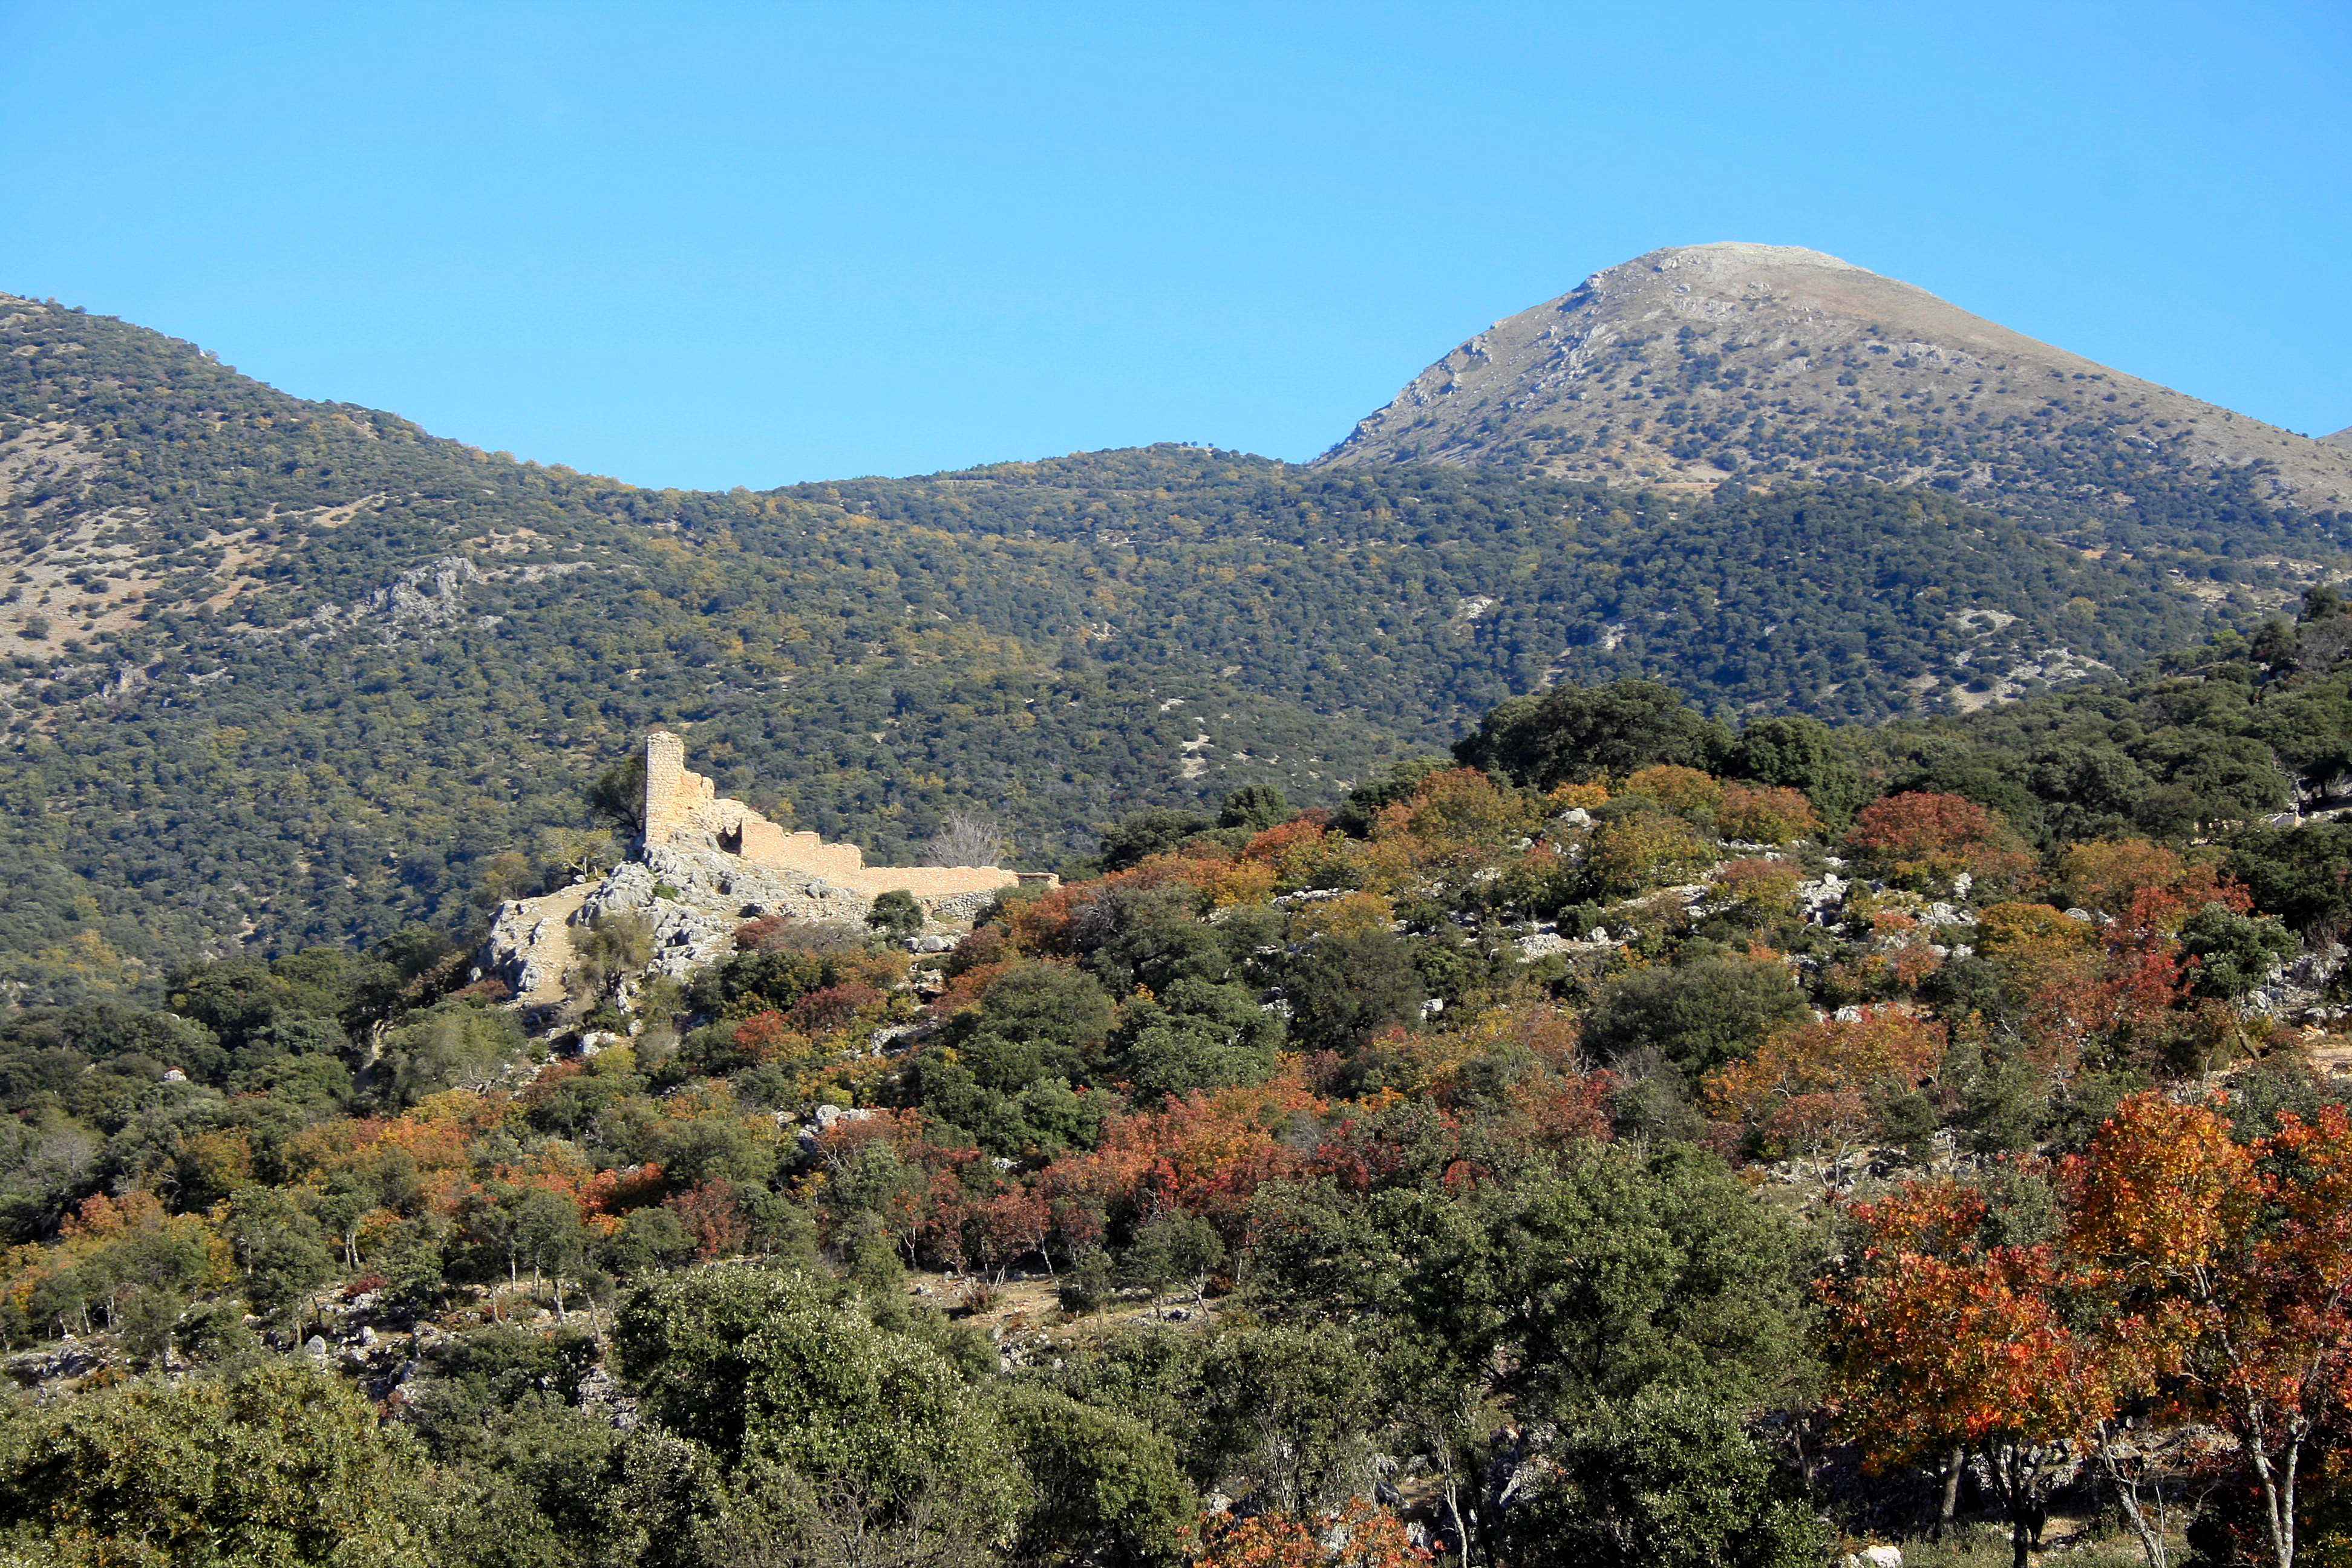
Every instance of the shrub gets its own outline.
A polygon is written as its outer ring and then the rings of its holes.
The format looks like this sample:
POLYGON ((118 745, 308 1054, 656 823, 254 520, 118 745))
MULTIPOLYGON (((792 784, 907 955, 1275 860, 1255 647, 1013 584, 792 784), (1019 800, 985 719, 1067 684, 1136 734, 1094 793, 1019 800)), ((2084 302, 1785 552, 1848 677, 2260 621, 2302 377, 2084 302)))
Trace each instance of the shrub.
POLYGON ((903 941, 919 934, 925 923, 924 912, 911 893, 903 889, 891 889, 877 894, 866 923, 889 940, 903 941))
POLYGON ((1863 809, 1844 841, 1847 850, 1861 865, 1893 882, 1922 891, 1941 891, 1963 872, 1986 886, 2010 886, 2022 881, 2032 862, 2018 847, 2000 815, 1959 795, 1913 792, 1882 797, 1863 809))
POLYGON ((856 981, 845 981, 819 988, 800 998, 784 1015, 784 1021, 793 1029, 810 1036, 827 1034, 847 1026, 866 1012, 877 1007, 885 1000, 882 993, 872 986, 856 981))
POLYGON ((1714 810, 1724 796, 1726 786, 1698 769, 1670 763, 1658 763, 1638 769, 1626 779, 1622 791, 1627 794, 1646 796, 1675 811, 1685 813, 1714 810))
POLYGON ((1703 872, 1717 858, 1713 847, 1688 821, 1662 812, 1638 809, 1602 826, 1594 836, 1591 855, 1585 864, 1592 892, 1601 897, 1625 896, 1703 872))
POLYGON ((1779 845, 1817 836, 1821 826, 1811 802, 1800 790, 1775 786, 1752 787, 1735 784, 1724 785, 1717 811, 1718 828, 1727 838, 1779 845))
POLYGON ((1658 1389, 1603 1407, 1559 1445, 1549 1483, 1506 1517, 1506 1531, 1518 1549, 1511 1561, 1541 1568, 1810 1568, 1826 1559, 1828 1531, 1780 1476, 1769 1452, 1745 1430, 1735 1413, 1689 1393, 1658 1389))
POLYGON ((1737 958, 1702 958, 1680 966, 1638 969, 1613 981, 1602 993, 1585 1028, 1585 1044, 1608 1061, 1647 1048, 1654 1049, 1689 1075, 1702 1074, 1748 1052, 1778 1026, 1793 1020, 1806 1012, 1803 997, 1780 965, 1737 958))

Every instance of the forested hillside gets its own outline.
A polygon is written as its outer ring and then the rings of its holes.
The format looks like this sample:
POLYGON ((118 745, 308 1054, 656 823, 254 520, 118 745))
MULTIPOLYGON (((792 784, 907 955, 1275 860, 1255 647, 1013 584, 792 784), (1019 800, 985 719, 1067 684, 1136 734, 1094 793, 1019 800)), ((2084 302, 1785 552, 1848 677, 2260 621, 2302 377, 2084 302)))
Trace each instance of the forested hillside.
POLYGON ((1788 710, 1860 719, 1966 707, 2138 661, 2221 619, 2252 625, 2325 567, 2322 519, 2252 495, 2147 524, 2126 550, 2022 527, 1937 493, 1864 485, 1674 496, 1451 468, 1305 469, 1229 453, 1163 447, 941 476, 712 494, 647 490, 475 451, 379 412, 288 399, 159 334, 48 304, 0 300, 0 854, 13 893, 0 918, 0 978, 25 1000, 154 985, 166 966, 194 955, 381 938, 411 920, 462 930, 490 900, 560 878, 591 830, 587 787, 652 724, 678 726, 726 791, 885 858, 904 856, 960 806, 999 815, 1022 862, 1055 866, 1092 850, 1094 826, 1127 805, 1202 804, 1255 783, 1326 801, 1514 693, 1642 674, 1669 676, 1716 715, 1788 710))
POLYGON ((1094 875, 1010 893, 951 943, 877 903, 870 931, 746 919, 726 957, 680 980, 654 977, 641 916, 583 928, 552 1026, 534 1037, 441 932, 180 968, 159 1005, 21 1008, 0 1019, 0 1354, 45 1397, 0 1403, 1 1562, 188 1561, 228 1542, 253 1563, 707 1568, 797 1563, 1533 1568, 1804 1568, 1890 1542, 1926 1568, 2066 1556, 2086 1566, 2332 1563, 2352 1514, 2352 1440, 2340 1417, 2352 1347, 2352 1037, 2345 1034, 2352 612, 2326 589, 2250 639, 2227 632, 2104 688, 1865 729, 1771 715, 1735 723, 1638 679, 1507 700, 1455 738, 1304 813, 1260 784, 1199 812, 1150 807, 1105 822, 1094 875))

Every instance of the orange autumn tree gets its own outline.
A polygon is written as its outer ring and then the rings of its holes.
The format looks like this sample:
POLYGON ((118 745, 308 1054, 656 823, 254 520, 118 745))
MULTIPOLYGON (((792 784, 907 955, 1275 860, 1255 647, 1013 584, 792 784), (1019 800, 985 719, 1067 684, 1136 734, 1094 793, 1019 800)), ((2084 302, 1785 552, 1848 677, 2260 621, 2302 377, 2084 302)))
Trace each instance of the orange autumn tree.
MULTIPOLYGON (((2240 1143, 2221 1101, 2182 1103, 2153 1090, 2126 1099, 2082 1152, 2060 1167, 2061 1228, 2054 1241, 2029 1246, 1999 1243, 1985 1198, 1953 1182, 1919 1183, 1852 1211, 1863 1241, 1822 1286, 1836 1419, 1875 1466, 1933 1459, 1939 1452, 1969 1448, 1983 1456, 2010 1510, 2018 1552, 2030 1546, 2037 1482, 2070 1452, 2097 1457, 2120 1480, 2116 1424, 2125 1413, 2221 1427, 2257 1507, 2262 1552, 2275 1568, 2294 1568, 2299 1485, 2328 1423, 2352 1404, 2352 1115, 2334 1105, 2306 1119, 2284 1113, 2273 1133, 2240 1143)), ((2161 1528, 2119 1484, 2125 1511, 2153 1563, 2162 1562, 2161 1528)))
POLYGON ((1323 1105, 1304 1084, 1295 1058, 1265 1084, 1166 1096, 1159 1109, 1108 1118, 1095 1150, 1055 1158, 1036 1178, 1036 1189, 1055 1215, 1146 1217, 1172 1210, 1202 1215, 1238 1245, 1251 1201, 1259 1186, 1293 1173, 1299 1155, 1276 1134, 1288 1127, 1296 1114, 1319 1111, 1323 1105))
POLYGON ((2065 1173, 2071 1217, 2067 1240, 2104 1288, 2105 1322, 2137 1326, 2140 1371, 2183 1415, 2212 1420, 2236 1439, 2236 1461, 2261 1499, 2260 1525, 2274 1568, 2293 1568, 2297 1553, 2297 1486, 2323 1421, 2341 1412, 2352 1392, 2352 1118, 2334 1105, 2307 1121, 2287 1113, 2273 1134, 2240 1146, 2217 1104, 2177 1104, 2153 1090, 2126 1100, 2065 1173))
MULTIPOLYGON (((1351 841, 1329 826, 1331 813, 1320 807, 1261 831, 1246 842, 1241 852, 1241 864, 1265 868, 1272 876, 1275 889, 1292 890, 1314 883, 1318 870, 1345 863, 1353 852, 1351 841)), ((1237 880, 1229 872, 1227 881, 1237 880)))
POLYGON ((1724 797, 1725 786, 1703 771, 1677 764, 1657 763, 1636 770, 1624 781, 1624 794, 1646 796, 1677 812, 1714 812, 1724 797))
POLYGON ((1862 1009, 1853 1017, 1810 1020, 1774 1033, 1749 1058, 1730 1063, 1710 1077, 1706 1087, 1707 1103, 1717 1114, 1738 1122, 1768 1154, 1798 1159, 1825 1183, 1833 1183, 1843 1160, 1866 1144, 1879 1127, 1874 1107, 1887 1096, 1916 1089, 1940 1068, 1947 1043, 1943 1024, 1903 1007, 1882 1005, 1862 1009))
POLYGON ((1536 804, 1474 769, 1436 769, 1422 781, 1409 799, 1390 804, 1373 821, 1370 840, 1356 853, 1367 889, 1394 894, 1432 879, 1452 882, 1497 865, 1516 853, 1511 847, 1541 829, 1541 814, 1536 804))
POLYGON ((2179 853, 2144 838, 2124 838, 2075 844, 2066 847, 2059 861, 2059 881, 2066 899, 2074 905, 2120 917, 2142 889, 2171 886, 2188 868, 2179 853))
POLYGON ((2067 898, 2078 905, 2111 915, 2129 932, 2170 932, 2206 904, 2218 902, 2241 914, 2253 907, 2246 891, 2209 864, 2190 862, 2173 850, 2144 839, 2129 838, 2074 845, 2068 848, 2060 862, 2060 879, 2067 898))
POLYGON ((1718 891, 1730 897, 1738 907, 1753 912, 1791 912, 1793 897, 1804 876, 1800 868, 1785 860, 1754 857, 1727 862, 1720 867, 1715 879, 1718 891))
POLYGON ((1433 1552, 1413 1546, 1402 1523, 1386 1509, 1358 1498, 1339 1508, 1307 1520, 1276 1511, 1239 1518, 1230 1515, 1212 1515, 1204 1521, 1202 1547, 1193 1560, 1194 1568, 1402 1568, 1435 1561, 1433 1552))
POLYGON ((2103 1343, 2072 1327, 2062 1305, 2063 1265, 2053 1246, 2001 1244, 1984 1195, 1955 1182, 1907 1185, 1883 1201, 1853 1207, 1862 1243, 1822 1284, 1823 1333, 1833 1381, 1828 1405, 1838 1431, 1860 1448, 1869 1468, 1954 1461, 1964 1452, 1979 1456, 2009 1519, 2015 1568, 2025 1568, 2044 1521, 2049 1490, 2065 1471, 2080 1438, 2109 1416, 2116 1401, 2103 1343))
POLYGON ((1595 832, 1586 866, 1594 891, 1609 896, 1632 895, 1676 879, 1696 878, 1717 861, 1718 852, 1698 830, 1682 817, 1658 811, 1637 809, 1609 821, 1595 832))
MULTIPOLYGON (((2158 1071, 2169 1068, 2201 1037, 2212 1035, 2214 1021, 2183 1008, 2186 996, 2179 943, 2120 920, 2103 926, 2068 917, 2051 905, 2004 901, 1986 906, 1979 915, 1979 955, 1993 963, 2011 1006, 2007 1045, 2053 1083, 2069 1078, 2087 1057, 2130 1060, 2158 1071)), ((2143 892, 2135 898, 2136 905, 2157 895, 2143 892)))
POLYGON ((1717 811, 1717 826, 1727 838, 1748 842, 1784 844, 1818 836, 1822 827, 1811 801, 1800 791, 1784 787, 1726 784, 1717 811))

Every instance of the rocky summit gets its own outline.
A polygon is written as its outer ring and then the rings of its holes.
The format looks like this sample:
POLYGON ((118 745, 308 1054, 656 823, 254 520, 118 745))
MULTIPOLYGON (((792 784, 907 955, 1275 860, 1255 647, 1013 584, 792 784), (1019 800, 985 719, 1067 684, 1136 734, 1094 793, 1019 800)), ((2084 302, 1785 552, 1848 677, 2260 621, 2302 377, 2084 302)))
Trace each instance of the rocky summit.
POLYGON ((2135 486, 2257 468, 2265 498, 2323 510, 2352 506, 2352 431, 2318 442, 2122 374, 1969 313, 1922 289, 1810 249, 1737 243, 1662 248, 1591 276, 1570 292, 1488 327, 1428 367, 1319 461, 1333 466, 1412 462, 1489 466, 1625 486, 1711 486, 1734 476, 1766 481, 1783 477, 1930 484, 2011 511, 2126 500, 2135 486))

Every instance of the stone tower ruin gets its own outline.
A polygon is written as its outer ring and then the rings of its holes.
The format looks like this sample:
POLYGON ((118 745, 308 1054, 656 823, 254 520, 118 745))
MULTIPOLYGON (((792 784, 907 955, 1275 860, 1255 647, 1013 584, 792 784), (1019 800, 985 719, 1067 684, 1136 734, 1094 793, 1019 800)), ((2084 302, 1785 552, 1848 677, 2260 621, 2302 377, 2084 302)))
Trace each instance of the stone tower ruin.
POLYGON ((678 829, 688 825, 716 802, 715 787, 709 779, 685 769, 685 746, 681 738, 668 731, 657 730, 647 734, 644 753, 643 840, 647 850, 666 845, 678 829))

